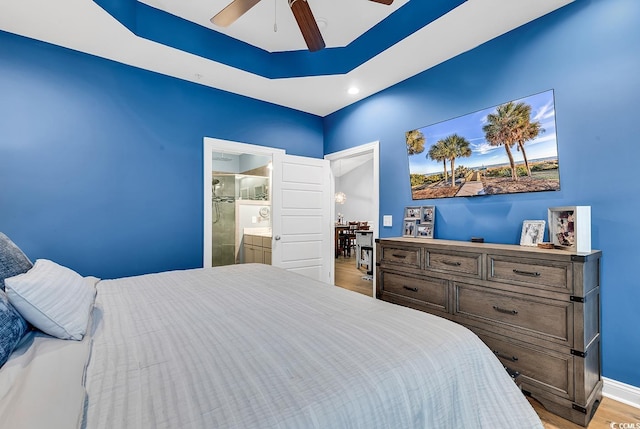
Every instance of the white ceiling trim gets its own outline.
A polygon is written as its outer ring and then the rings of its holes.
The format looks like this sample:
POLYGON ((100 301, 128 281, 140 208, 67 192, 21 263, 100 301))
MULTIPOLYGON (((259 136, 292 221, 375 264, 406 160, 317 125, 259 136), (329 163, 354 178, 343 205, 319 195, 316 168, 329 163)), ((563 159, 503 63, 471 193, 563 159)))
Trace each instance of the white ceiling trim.
MULTIPOLYGON (((306 45, 286 0, 262 0, 228 27, 218 27, 208 20, 233 0, 200 0, 178 1, 156 0, 138 0, 141 2, 192 22, 271 52, 277 52, 307 49, 306 45), (273 24, 277 24, 276 31, 273 24)), ((385 5, 365 0, 309 0, 308 4, 317 20, 321 20, 321 32, 327 47, 344 47, 406 4, 409 0, 395 0, 392 5, 385 5)))
POLYGON ((269 79, 141 38, 134 35, 91 0, 66 0, 62 3, 48 0, 0 0, 0 29, 13 33, 51 43, 155 72, 321 116, 325 116, 436 65, 573 1, 563 0, 469 0, 454 10, 398 43, 347 74, 297 78, 269 79), (347 89, 353 85, 360 87, 358 96, 347 95, 347 89))

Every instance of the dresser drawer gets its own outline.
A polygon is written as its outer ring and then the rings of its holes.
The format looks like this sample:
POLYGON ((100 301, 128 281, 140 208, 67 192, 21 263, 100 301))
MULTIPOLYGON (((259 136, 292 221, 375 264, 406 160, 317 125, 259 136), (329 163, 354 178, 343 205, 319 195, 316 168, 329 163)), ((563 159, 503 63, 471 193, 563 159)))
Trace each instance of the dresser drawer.
POLYGON ((573 356, 566 354, 566 355, 539 350, 524 344, 509 342, 480 334, 478 335, 500 360, 503 365, 521 374, 516 380, 518 384, 525 383, 539 387, 570 400, 574 400, 573 371, 573 356))
POLYGON ((571 263, 567 263, 556 261, 536 260, 492 255, 488 255, 488 280, 505 283, 522 285, 532 287, 539 289, 547 289, 570 293, 572 291, 571 280, 571 263))
POLYGON ((459 252, 449 252, 430 249, 426 249, 426 268, 434 271, 467 275, 479 278, 481 277, 481 254, 477 253, 459 252))
POLYGON ((573 306, 572 302, 567 302, 497 291, 481 287, 456 283, 455 290, 457 297, 457 306, 454 313, 477 319, 523 330, 528 334, 533 334, 566 346, 573 346, 572 318, 573 314, 573 306))
POLYGON ((415 268, 420 268, 420 248, 407 247, 405 248, 401 247, 383 246, 381 249, 381 263, 387 263, 415 268))
POLYGON ((383 294, 392 294, 421 301, 426 304, 439 310, 447 312, 449 308, 448 301, 448 289, 446 280, 432 278, 423 276, 419 278, 387 272, 384 272, 382 276, 382 288, 383 294))

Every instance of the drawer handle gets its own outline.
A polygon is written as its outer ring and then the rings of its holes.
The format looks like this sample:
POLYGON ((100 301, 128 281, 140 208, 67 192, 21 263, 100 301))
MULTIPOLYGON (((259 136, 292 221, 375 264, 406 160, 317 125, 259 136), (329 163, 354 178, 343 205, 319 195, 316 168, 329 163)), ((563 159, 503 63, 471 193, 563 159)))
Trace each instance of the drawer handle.
POLYGON ((392 254, 392 256, 397 258, 404 259, 408 256, 400 254, 399 254, 392 254))
POLYGON ((404 285, 403 288, 410 291, 414 292, 418 292, 418 288, 414 287, 411 287, 404 285))
POLYGON ((457 266, 456 267, 461 265, 461 263, 456 261, 447 261, 445 260, 441 262, 445 264, 446 265, 453 266, 457 266))
POLYGON ((493 309, 498 312, 508 314, 515 315, 519 314, 517 310, 508 310, 497 306, 493 306, 493 309))
POLYGON ((518 358, 514 356, 508 356, 501 353, 499 351, 493 350, 493 353, 498 357, 514 362, 518 361, 518 358))
POLYGON ((513 272, 516 274, 524 276, 535 277, 539 277, 541 273, 537 272, 532 272, 513 269, 513 272))

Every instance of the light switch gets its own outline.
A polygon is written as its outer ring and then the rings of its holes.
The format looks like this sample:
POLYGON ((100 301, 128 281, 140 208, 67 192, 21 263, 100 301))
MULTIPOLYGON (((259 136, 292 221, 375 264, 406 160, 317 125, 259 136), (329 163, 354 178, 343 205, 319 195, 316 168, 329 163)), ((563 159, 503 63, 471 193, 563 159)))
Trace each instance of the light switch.
POLYGON ((386 227, 392 227, 392 215, 384 215, 383 218, 383 226, 386 227))

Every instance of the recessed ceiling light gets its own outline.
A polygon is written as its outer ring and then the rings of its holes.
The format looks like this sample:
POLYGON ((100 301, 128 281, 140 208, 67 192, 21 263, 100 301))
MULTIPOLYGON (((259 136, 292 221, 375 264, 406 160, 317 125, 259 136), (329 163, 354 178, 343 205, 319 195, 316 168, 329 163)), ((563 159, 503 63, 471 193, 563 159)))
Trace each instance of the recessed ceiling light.
POLYGON ((351 95, 355 95, 359 93, 360 91, 358 87, 353 86, 348 89, 348 93, 351 95))

